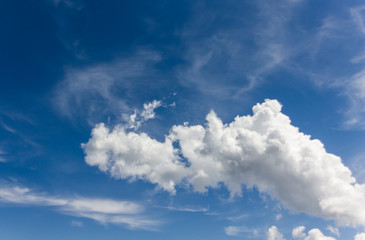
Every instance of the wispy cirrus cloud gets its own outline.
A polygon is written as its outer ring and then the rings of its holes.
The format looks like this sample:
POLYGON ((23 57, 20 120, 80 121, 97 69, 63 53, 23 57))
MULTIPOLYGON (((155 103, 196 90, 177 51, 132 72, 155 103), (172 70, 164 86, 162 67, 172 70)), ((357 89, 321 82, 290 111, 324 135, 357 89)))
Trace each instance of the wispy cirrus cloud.
POLYGON ((365 34, 365 26, 364 17, 365 6, 357 6, 359 7, 351 8, 350 11, 351 15, 354 21, 358 27, 360 31, 364 34, 365 34))
POLYGON ((163 207, 161 208, 165 208, 171 211, 186 212, 196 213, 197 212, 208 212, 209 210, 209 208, 200 207, 202 208, 194 207, 189 207, 173 206, 166 206, 168 207, 163 207))
MULTIPOLYGON (((144 206, 138 203, 127 201, 121 201, 99 198, 69 197, 50 196, 50 195, 44 193, 40 193, 25 187, 11 185, 0 186, 0 202, 4 203, 21 205, 42 207, 43 206, 49 206, 62 213, 67 215, 71 215, 77 217, 92 219, 102 224, 112 224, 124 226, 130 229, 137 229, 154 230, 162 223, 160 221, 144 216, 144 206)), ((81 226, 77 220, 77 224, 72 224, 74 225, 81 226)))
POLYGON ((330 225, 329 224, 326 228, 326 230, 327 230, 338 237, 340 237, 340 232, 338 228, 330 225))
POLYGON ((283 66, 295 51, 287 44, 289 32, 287 26, 299 2, 283 0, 274 5, 266 1, 256 1, 252 4, 230 6, 232 13, 228 16, 225 12, 210 11, 209 6, 199 3, 195 5, 192 17, 180 34, 186 46, 184 57, 186 65, 179 67, 177 71, 178 77, 182 85, 195 88, 206 94, 211 94, 223 98, 230 96, 238 97, 242 94, 246 93, 264 82, 265 77, 272 71, 283 66), (241 13, 250 15, 256 22, 247 28, 247 19, 241 17, 241 13), (215 31, 209 31, 211 24, 221 20, 231 24, 215 24, 215 31), (247 13, 247 9, 254 9, 247 13))
POLYGON ((96 64, 91 66, 76 68, 66 68, 64 79, 55 88, 53 101, 57 112, 71 119, 84 118, 92 125, 103 120, 108 116, 113 116, 119 121, 123 120, 122 114, 127 113, 131 110, 128 101, 130 101, 133 95, 133 91, 137 91, 141 86, 145 87, 152 84, 149 78, 156 78, 156 69, 152 66, 159 62, 161 58, 159 54, 153 51, 141 50, 129 57, 126 57, 107 63, 96 64))
POLYGON ((71 226, 78 227, 83 227, 83 222, 82 221, 72 220, 71 222, 71 226))
POLYGON ((344 98, 346 102, 338 111, 344 116, 343 125, 344 129, 364 129, 365 110, 364 105, 365 101, 364 72, 365 66, 363 60, 365 59, 363 45, 365 41, 364 14, 365 6, 356 6, 349 9, 344 9, 341 17, 336 15, 324 16, 322 22, 313 34, 306 35, 301 52, 307 57, 308 64, 296 64, 294 68, 298 71, 307 74, 309 78, 317 85, 324 89, 328 88, 338 90, 338 95, 344 98), (337 48, 339 51, 332 51, 337 48), (352 46, 351 48, 345 46, 352 46))

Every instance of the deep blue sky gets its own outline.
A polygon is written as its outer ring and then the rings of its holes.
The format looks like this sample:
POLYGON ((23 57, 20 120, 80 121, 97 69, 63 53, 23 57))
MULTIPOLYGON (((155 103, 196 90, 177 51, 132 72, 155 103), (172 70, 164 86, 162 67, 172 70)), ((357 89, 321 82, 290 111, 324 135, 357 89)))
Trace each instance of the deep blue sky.
MULTIPOLYGON (((278 236, 271 238, 268 234, 270 227, 275 226, 285 239, 293 239, 292 228, 306 226, 305 234, 316 240, 308 231, 317 227, 324 235, 340 239, 353 239, 355 234, 365 231, 365 210, 354 205, 353 212, 359 212, 359 216, 350 216, 348 222, 341 222, 344 218, 311 211, 311 206, 302 209, 279 194, 286 178, 272 170, 275 186, 266 188, 259 182, 271 173, 264 175, 249 186, 244 176, 251 173, 256 175, 271 167, 263 162, 260 168, 247 173, 242 170, 242 196, 232 196, 226 176, 218 180, 218 186, 205 185, 207 192, 199 193, 193 173, 186 174, 181 182, 175 182, 176 195, 161 187, 166 178, 154 182, 149 174, 138 176, 139 166, 127 175, 112 172, 111 167, 115 162, 131 159, 123 168, 127 169, 154 156, 155 148, 151 144, 141 145, 132 153, 115 153, 125 145, 134 144, 119 138, 113 140, 116 147, 108 150, 108 170, 103 171, 98 164, 93 164, 85 157, 100 153, 97 147, 86 150, 80 146, 94 139, 90 132, 102 123, 112 131, 116 125, 131 133, 161 142, 173 135, 173 126, 200 126, 208 131, 207 115, 212 109, 222 122, 229 124, 238 116, 253 115, 252 107, 274 98, 283 106, 282 111, 301 132, 321 141, 326 152, 340 157, 344 167, 348 167, 362 188, 365 181, 364 143, 365 115, 365 8, 363 1, 313 1, 309 0, 251 1, 124 1, 63 0, 14 1, 0 1, 0 239, 269 239, 283 239, 278 236), (154 100, 159 101, 149 117, 145 117, 146 106, 154 100), (132 129, 130 117, 134 112, 142 125, 132 129)), ((197 159, 184 154, 181 140, 171 144, 187 170, 205 156, 224 163, 233 159, 223 154, 224 148, 213 154, 214 144, 203 138, 204 148, 197 159)), ((331 167, 319 164, 312 172, 321 172, 330 179, 324 185, 331 181, 331 167)), ((278 161, 287 164, 291 162, 291 151, 283 149, 278 161)), ((306 161, 306 152, 314 153, 307 158, 324 159, 309 147, 299 160, 306 161)), ((203 165, 198 170, 208 173, 209 179, 219 175, 203 165)), ((283 128, 272 119, 265 119, 276 128, 270 138, 283 128)), ((257 146, 252 137, 242 146, 257 146)), ((180 173, 161 172, 173 179, 180 173)), ((303 182, 304 189, 311 189, 313 182, 303 182)), ((147 165, 154 170, 161 170, 157 163, 147 165)), ((365 196, 365 191, 357 189, 360 199, 365 196)), ((283 129, 281 137, 291 139, 283 129)), ((261 159, 271 159, 270 155, 261 155, 261 159)), ((294 178, 300 184, 302 180, 293 173, 294 178)), ((262 135, 273 129, 267 128, 262 135)))

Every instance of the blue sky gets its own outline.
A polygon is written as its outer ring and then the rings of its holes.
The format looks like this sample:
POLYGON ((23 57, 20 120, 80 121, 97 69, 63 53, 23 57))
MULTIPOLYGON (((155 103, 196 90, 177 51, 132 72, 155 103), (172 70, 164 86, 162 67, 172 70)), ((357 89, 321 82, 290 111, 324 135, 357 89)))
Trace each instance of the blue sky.
POLYGON ((0 233, 2 239, 260 239, 268 240, 297 239, 315 240, 348 239, 365 240, 365 134, 365 6, 363 1, 325 1, 293 0, 265 1, 138 1, 52 0, 24 1, 0 1, 0 233))

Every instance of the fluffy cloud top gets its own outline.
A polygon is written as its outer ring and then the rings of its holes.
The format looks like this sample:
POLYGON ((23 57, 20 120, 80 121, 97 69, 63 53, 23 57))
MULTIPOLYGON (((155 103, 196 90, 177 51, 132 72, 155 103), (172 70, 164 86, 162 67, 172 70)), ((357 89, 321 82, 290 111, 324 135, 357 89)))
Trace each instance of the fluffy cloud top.
POLYGON ((300 226, 295 228, 292 230, 292 237, 295 238, 303 238, 307 235, 304 232, 305 228, 304 226, 300 226))
POLYGON ((285 240, 285 238, 283 236, 278 230, 276 226, 273 226, 269 228, 267 232, 267 240, 285 240))
MULTIPOLYGON (((335 238, 326 236, 318 229, 316 228, 309 230, 307 235, 305 232, 305 228, 304 226, 300 226, 295 228, 292 231, 292 236, 294 239, 311 240, 336 240, 335 238)), ((275 227, 275 231, 278 232, 277 228, 274 226, 268 230, 268 232, 274 227, 275 227)))
POLYGON ((85 161, 92 166, 97 166, 101 170, 109 173, 116 178, 135 180, 142 179, 156 184, 161 188, 174 193, 176 184, 189 184, 198 192, 204 192, 210 187, 218 187, 222 183, 234 194, 240 195, 242 184, 250 187, 257 186, 261 192, 265 192, 278 199, 288 208, 328 219, 335 219, 339 224, 350 225, 365 225, 365 186, 357 183, 350 170, 342 163, 340 157, 326 152, 322 142, 300 132, 298 128, 292 125, 289 118, 280 111, 282 107, 277 100, 265 100, 263 104, 258 104, 253 107, 253 115, 237 116, 230 124, 223 124, 213 111, 206 116, 207 126, 198 125, 192 126, 182 125, 174 126, 163 142, 156 141, 144 133, 133 132, 126 126, 116 126, 112 131, 103 124, 96 125, 92 132, 92 136, 88 142, 82 145, 86 154, 85 161))
POLYGON ((304 240, 336 240, 335 238, 326 236, 324 235, 323 234, 319 229, 315 228, 313 229, 312 229, 308 232, 308 236, 305 237, 304 240))
POLYGON ((359 233, 355 235, 354 240, 365 240, 365 233, 359 233))

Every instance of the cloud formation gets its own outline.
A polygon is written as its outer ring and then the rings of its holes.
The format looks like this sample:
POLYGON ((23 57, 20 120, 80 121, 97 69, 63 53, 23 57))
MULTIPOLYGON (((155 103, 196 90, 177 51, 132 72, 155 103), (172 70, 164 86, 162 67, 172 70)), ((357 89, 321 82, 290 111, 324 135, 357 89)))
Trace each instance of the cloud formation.
POLYGON ((355 235, 354 240, 365 240, 365 233, 359 233, 355 235))
POLYGON ((269 228, 267 232, 267 240, 285 240, 284 236, 279 232, 276 226, 273 226, 269 228))
MULTIPOLYGON (((151 229, 159 225, 159 222, 155 220, 149 219, 143 216, 144 208, 142 205, 128 201, 118 201, 107 199, 83 198, 69 198, 50 196, 32 191, 28 188, 16 186, 0 186, 0 202, 34 206, 52 206, 64 214, 71 215, 77 217, 87 218, 92 219, 100 223, 105 224, 111 223, 113 224, 126 226, 127 228, 134 229, 151 229)), ((82 226, 79 221, 71 221, 79 223, 72 226, 82 226)))
POLYGON ((305 228, 304 226, 300 226, 295 228, 292 230, 292 236, 293 238, 297 238, 301 239, 305 237, 307 235, 304 232, 305 228))
POLYGON ((307 233, 309 234, 304 233, 305 229, 305 227, 304 226, 301 226, 294 228, 292 232, 292 236, 294 239, 313 240, 335 240, 335 238, 326 236, 318 229, 316 228, 312 229, 307 233))
POLYGON ((241 234, 242 233, 248 233, 254 236, 256 236, 258 235, 258 231, 255 229, 250 229, 244 226, 229 226, 224 228, 225 234, 229 236, 237 236, 241 234))
POLYGON ((351 172, 341 161, 340 157, 327 153, 322 143, 300 132, 298 128, 292 125, 289 118, 281 112, 282 105, 277 100, 266 100, 261 104, 256 104, 253 108, 253 116, 237 116, 230 124, 224 124, 212 110, 206 117, 207 122, 206 126, 198 125, 193 126, 183 125, 173 126, 163 142, 153 139, 146 134, 129 131, 127 126, 119 125, 110 131, 104 124, 96 125, 88 142, 82 145, 86 155, 85 162, 92 166, 96 166, 102 171, 109 173, 116 178, 134 180, 140 179, 148 181, 167 191, 175 193, 175 185, 192 186, 196 192, 206 192, 208 188, 215 188, 220 187, 222 182, 233 195, 242 195, 242 185, 249 187, 257 186, 260 191, 267 193, 280 200, 285 207, 291 209, 327 219, 333 219, 343 225, 365 225, 365 186, 357 183, 351 172))
POLYGON ((136 110, 134 112, 132 115, 130 115, 128 124, 130 129, 131 128, 137 130, 141 125, 144 122, 155 117, 155 113, 154 110, 162 105, 161 101, 155 100, 153 100, 153 101, 149 103, 145 103, 143 106, 143 110, 140 112, 136 110))
POLYGON ((330 225, 326 227, 326 230, 330 231, 330 232, 338 237, 340 237, 340 233, 339 229, 333 226, 330 225))

